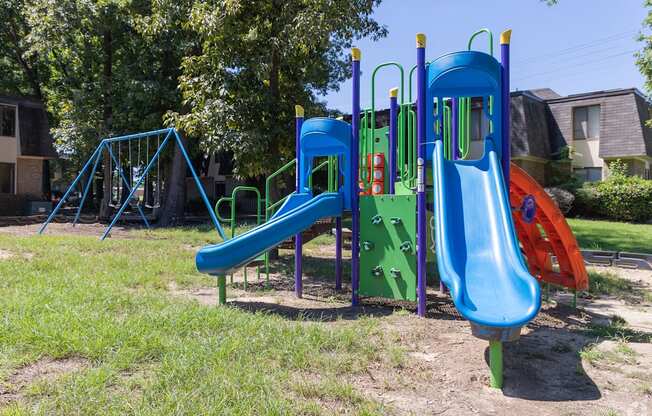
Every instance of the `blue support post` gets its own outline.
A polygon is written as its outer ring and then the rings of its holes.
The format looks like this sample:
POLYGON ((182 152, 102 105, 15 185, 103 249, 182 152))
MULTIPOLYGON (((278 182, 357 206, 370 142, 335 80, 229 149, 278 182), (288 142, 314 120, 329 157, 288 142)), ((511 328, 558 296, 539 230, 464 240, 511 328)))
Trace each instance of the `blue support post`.
MULTIPOLYGON (((129 182, 125 176, 121 165, 119 161, 115 156, 110 147, 105 143, 106 150, 107 149, 110 156, 118 168, 118 171, 123 182, 128 191, 130 191, 130 195, 132 194, 132 190, 129 182)), ((150 227, 149 223, 139 203, 137 209, 147 228, 149 229, 150 227)), ((123 203, 126 205, 129 203, 130 197, 123 203)))
POLYGON ((352 228, 351 252, 352 256, 351 263, 351 273, 352 305, 358 305, 359 301, 358 295, 359 283, 359 176, 359 151, 360 95, 360 65, 361 53, 359 48, 352 48, 351 52, 352 58, 352 116, 351 127, 352 131, 351 152, 351 160, 349 161, 351 168, 351 176, 350 180, 351 192, 352 228))
POLYGON ((227 240, 226 236, 221 226, 211 205, 189 157, 176 129, 170 129, 175 137, 176 143, 180 150, 185 160, 193 178, 201 198, 207 209, 210 217, 221 238, 225 241, 227 240))
MULTIPOLYGON (((302 297, 302 234, 300 232, 295 235, 295 295, 298 299, 302 297)), ((295 105, 295 146, 297 161, 300 157, 300 146, 301 130, 304 119, 304 109, 299 105, 295 105)), ((299 163, 296 163, 296 180, 295 189, 297 193, 300 192, 300 168, 299 163)))
POLYGON ((389 194, 395 194, 395 185, 397 168, 396 164, 397 150, 397 134, 398 122, 397 118, 398 114, 398 103, 397 99, 398 93, 398 88, 392 88, 389 93, 390 95, 390 109, 389 132, 388 170, 389 194))
POLYGON ((426 252, 427 248, 426 225, 426 204, 425 181, 425 163, 426 157, 425 153, 426 131, 426 83, 425 54, 426 40, 425 35, 420 33, 416 35, 417 57, 417 170, 417 247, 418 305, 417 312, 420 317, 424 317, 426 312, 426 252))
POLYGON ((511 30, 506 30, 500 35, 501 51, 501 63, 502 69, 501 73, 502 95, 502 144, 501 149, 502 151, 501 160, 505 185, 509 187, 510 179, 510 169, 511 149, 510 128, 511 124, 510 117, 510 50, 511 30))
POLYGON ((52 220, 72 191, 90 165, 96 157, 102 146, 102 141, 95 150, 73 182, 60 200, 56 207, 50 214, 46 220, 40 228, 37 234, 42 234, 45 230, 47 226, 52 220))
POLYGON ((102 157, 101 156, 101 150, 95 157, 95 161, 92 169, 90 173, 88 182, 84 188, 84 190, 75 218, 73 222, 73 228, 79 220, 80 215, 88 193, 93 182, 93 178, 98 165, 99 161, 102 157))

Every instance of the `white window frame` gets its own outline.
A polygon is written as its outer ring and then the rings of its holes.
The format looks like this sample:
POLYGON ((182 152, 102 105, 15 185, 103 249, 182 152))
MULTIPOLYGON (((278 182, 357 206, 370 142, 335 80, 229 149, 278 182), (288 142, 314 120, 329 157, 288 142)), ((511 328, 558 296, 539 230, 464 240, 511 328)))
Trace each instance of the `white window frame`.
POLYGON ((572 114, 571 121, 572 135, 573 141, 589 140, 599 140, 600 138, 601 123, 600 122, 602 109, 600 104, 592 104, 590 105, 586 105, 576 106, 571 108, 572 114), (578 110, 586 110, 586 121, 587 125, 586 130, 586 137, 578 137, 577 133, 576 124, 576 114, 578 110), (591 113, 590 108, 597 108, 597 135, 591 136, 591 128, 590 117, 591 113))

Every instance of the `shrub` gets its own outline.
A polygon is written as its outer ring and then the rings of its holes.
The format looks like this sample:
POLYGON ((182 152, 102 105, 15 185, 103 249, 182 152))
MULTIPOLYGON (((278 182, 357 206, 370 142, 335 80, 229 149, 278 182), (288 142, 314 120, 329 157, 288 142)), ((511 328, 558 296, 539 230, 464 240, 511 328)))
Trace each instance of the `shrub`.
POLYGON ((572 193, 566 190, 559 187, 550 187, 545 189, 546 193, 554 200, 556 204, 565 216, 572 208, 575 197, 572 193))
POLYGON ((621 177, 611 177, 607 180, 597 184, 596 188, 599 204, 598 211, 607 218, 618 220, 642 222, 652 219, 652 181, 647 180, 637 177, 631 177, 623 176, 621 177))
POLYGON ((594 217, 604 217, 612 220, 642 222, 652 219, 652 181, 633 176, 627 176, 627 166, 618 160, 609 164, 610 175, 605 181, 594 183, 584 183, 575 193, 574 213, 585 216, 594 217))

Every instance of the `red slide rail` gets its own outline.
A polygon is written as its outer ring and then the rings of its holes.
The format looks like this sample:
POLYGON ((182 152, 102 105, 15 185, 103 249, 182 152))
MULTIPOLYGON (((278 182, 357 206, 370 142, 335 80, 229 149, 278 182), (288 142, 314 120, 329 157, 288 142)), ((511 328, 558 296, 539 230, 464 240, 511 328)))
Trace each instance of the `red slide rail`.
POLYGON ((531 273, 539 280, 577 290, 587 290, 589 283, 588 277, 583 258, 575 237, 564 216, 555 203, 538 183, 521 168, 512 163, 510 175, 510 202, 513 208, 513 217, 516 230, 519 239, 531 273), (520 210, 524 200, 529 195, 533 196, 536 207, 532 222, 527 222, 520 210), (557 258, 558 267, 553 265, 551 259, 553 255, 557 258))

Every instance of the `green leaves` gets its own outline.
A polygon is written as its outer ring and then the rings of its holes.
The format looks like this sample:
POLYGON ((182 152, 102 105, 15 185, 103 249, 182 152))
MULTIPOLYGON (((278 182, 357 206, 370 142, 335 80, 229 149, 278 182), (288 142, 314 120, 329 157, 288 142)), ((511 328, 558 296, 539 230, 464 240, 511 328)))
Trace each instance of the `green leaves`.
POLYGON ((206 149, 231 151, 234 155, 237 173, 241 176, 254 176, 270 172, 281 163, 294 157, 293 134, 294 104, 302 104, 310 116, 324 115, 327 109, 318 97, 333 89, 349 76, 348 51, 355 39, 366 36, 377 38, 385 36, 387 30, 371 18, 371 12, 380 1, 268 0, 244 1, 212 0, 193 4, 189 24, 201 42, 201 51, 183 59, 180 89, 190 110, 185 114, 170 114, 171 118, 186 131, 203 138, 202 143, 206 149))

